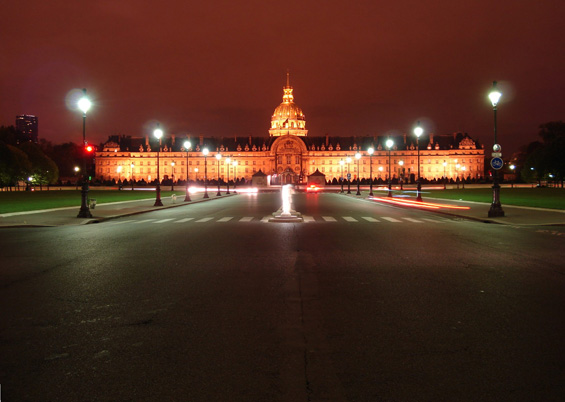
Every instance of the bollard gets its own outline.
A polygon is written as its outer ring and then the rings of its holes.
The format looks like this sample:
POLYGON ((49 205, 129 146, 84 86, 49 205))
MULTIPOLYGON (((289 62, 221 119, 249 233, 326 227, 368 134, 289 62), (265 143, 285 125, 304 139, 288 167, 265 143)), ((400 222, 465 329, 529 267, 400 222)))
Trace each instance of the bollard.
POLYGON ((172 203, 175 204, 176 202, 176 198, 178 197, 174 194, 171 195, 172 203))
POLYGON ((89 205, 90 209, 95 209, 96 203, 97 203, 96 199, 89 199, 89 205))

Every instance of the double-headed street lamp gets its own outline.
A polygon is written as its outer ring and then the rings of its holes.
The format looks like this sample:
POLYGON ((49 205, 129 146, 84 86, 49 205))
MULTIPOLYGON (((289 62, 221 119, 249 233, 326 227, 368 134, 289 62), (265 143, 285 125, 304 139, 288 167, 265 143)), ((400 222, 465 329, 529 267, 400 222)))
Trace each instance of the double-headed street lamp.
POLYGON ((78 107, 83 113, 83 167, 81 197, 81 206, 77 218, 92 218, 88 203, 88 198, 89 186, 87 172, 87 165, 85 148, 87 144, 85 135, 86 115, 91 106, 91 102, 86 96, 86 89, 83 89, 83 96, 78 102, 78 107))
POLYGON ((163 206, 163 204, 161 200, 160 177, 160 155, 161 139, 163 135, 163 130, 160 128, 158 122, 156 127, 153 133, 154 135, 159 141, 157 152, 157 177, 156 196, 156 200, 154 206, 163 206))
POLYGON ((418 120, 417 125, 414 129, 414 134, 416 135, 417 139, 417 159, 418 167, 417 172, 418 170, 417 187, 417 201, 422 201, 421 193, 421 189, 420 168, 420 163, 419 142, 419 137, 423 134, 423 130, 420 125, 420 120, 419 122, 418 120))
POLYGON ((202 151, 203 154, 205 159, 205 179, 204 177, 205 192, 203 198, 207 199, 209 196, 207 190, 207 157, 209 152, 208 148, 204 148, 202 151))
POLYGON ((359 163, 361 158, 361 154, 362 153, 358 152, 355 155, 356 160, 357 158, 357 191, 356 195, 359 196, 361 195, 360 190, 360 170, 359 163))
POLYGON ((350 168, 350 164, 352 160, 351 157, 347 157, 346 160, 347 164, 348 178, 348 187, 347 194, 351 194, 350 188, 351 178, 350 168))
POLYGON ((186 202, 190 202, 191 200, 189 193, 189 163, 188 159, 189 155, 189 149, 191 148, 191 144, 189 140, 185 141, 184 141, 183 145, 186 152, 186 192, 184 201, 186 202))
POLYGON ((443 178, 444 186, 444 191, 446 188, 446 183, 447 179, 446 174, 446 170, 447 162, 445 161, 443 162, 444 172, 444 180, 443 178))
POLYGON ((231 160, 228 156, 226 159, 227 171, 227 188, 226 195, 228 195, 230 194, 229 187, 229 178, 230 166, 231 160))
POLYGON ((392 177, 391 166, 391 149, 394 144, 393 140, 389 138, 386 142, 385 144, 387 148, 388 152, 388 160, 389 164, 388 175, 388 197, 392 197, 392 190, 391 185, 392 187, 392 180, 391 182, 392 177))
POLYGON ((341 189, 340 193, 344 193, 343 182, 344 182, 343 169, 345 162, 342 158, 339 163, 341 168, 341 176, 340 180, 341 184, 341 189))
MULTIPOLYGON (((488 213, 488 217, 504 217, 504 212, 501 206, 500 199, 500 186, 498 182, 498 170, 501 166, 494 167, 493 162, 500 159, 492 157, 491 165, 494 169, 493 176, 493 194, 491 207, 488 213)), ((494 80, 492 90, 488 95, 493 107, 494 119, 494 140, 493 151, 500 154, 501 148, 497 141, 497 105, 502 94, 497 88, 497 82, 494 80)))
POLYGON ((374 148, 373 147, 369 147, 367 152, 368 152, 370 159, 370 189, 369 196, 372 197, 373 197, 373 187, 372 168, 372 156, 374 152, 374 148))
POLYGON ((218 190, 216 196, 221 196, 220 187, 220 161, 222 157, 220 153, 217 153, 215 156, 217 160, 217 178, 218 190))
POLYGON ((236 160, 235 159, 232 163, 232 164, 234 168, 234 193, 236 193, 237 175, 237 171, 238 161, 236 160))

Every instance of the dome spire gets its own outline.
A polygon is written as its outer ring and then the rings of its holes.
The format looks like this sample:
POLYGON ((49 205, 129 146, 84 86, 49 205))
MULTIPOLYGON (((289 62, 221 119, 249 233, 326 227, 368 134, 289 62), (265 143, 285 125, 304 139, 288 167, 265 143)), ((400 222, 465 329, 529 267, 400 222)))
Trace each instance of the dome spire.
POLYGON ((283 89, 283 102, 288 104, 293 102, 293 89, 290 85, 289 74, 290 76, 289 69, 287 69, 287 76, 286 85, 283 89))

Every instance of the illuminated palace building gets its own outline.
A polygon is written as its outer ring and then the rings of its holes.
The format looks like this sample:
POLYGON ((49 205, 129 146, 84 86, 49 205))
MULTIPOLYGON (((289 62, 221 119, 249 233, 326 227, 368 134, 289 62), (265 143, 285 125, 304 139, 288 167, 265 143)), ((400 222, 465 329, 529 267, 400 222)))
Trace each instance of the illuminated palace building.
MULTIPOLYGON (((370 164, 372 164, 372 178, 386 180, 389 175, 389 152, 386 146, 387 136, 307 136, 305 115, 294 101, 293 90, 288 81, 283 89, 283 102, 274 109, 268 136, 208 138, 201 136, 186 137, 165 134, 161 141, 159 157, 161 179, 179 181, 204 179, 206 162, 207 177, 212 180, 218 177, 225 180, 234 178, 251 180, 254 174, 267 174, 272 184, 306 182, 307 176, 319 170, 329 182, 351 173, 352 181, 358 177, 370 179, 370 164), (184 149, 185 140, 191 141, 191 149, 184 149), (203 152, 205 148, 210 151, 206 159, 203 152), (371 157, 368 151, 369 147, 375 149, 371 157), (358 161, 354 156, 357 152, 362 156, 358 161)), ((484 176, 484 149, 466 134, 437 135, 424 133, 418 140, 414 134, 393 137, 394 144, 390 150, 390 162, 392 178, 413 182, 418 172, 417 142, 420 148, 420 174, 423 179, 431 180, 446 177, 453 180, 465 178, 477 179, 484 176)), ((113 136, 96 155, 96 177, 101 180, 143 180, 149 183, 157 178, 157 167, 159 140, 150 136, 134 138, 123 136, 113 136)))

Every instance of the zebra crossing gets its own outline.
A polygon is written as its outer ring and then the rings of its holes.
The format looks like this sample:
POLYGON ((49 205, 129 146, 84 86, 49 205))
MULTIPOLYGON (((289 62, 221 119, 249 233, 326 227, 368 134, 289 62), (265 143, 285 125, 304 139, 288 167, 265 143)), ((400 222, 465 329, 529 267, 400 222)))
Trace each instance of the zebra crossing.
MULTIPOLYGON (((325 215, 317 216, 302 215, 303 223, 359 223, 390 224, 435 224, 456 223, 461 221, 438 217, 436 218, 424 218, 377 216, 329 216, 325 215)), ((236 222, 241 223, 245 223, 260 222, 267 223, 272 216, 271 214, 266 216, 252 216, 196 217, 169 218, 159 219, 155 218, 147 219, 126 219, 122 220, 108 221, 107 224, 112 225, 117 225, 132 224, 136 225, 145 224, 155 225, 166 224, 192 224, 215 223, 232 223, 236 222)))

